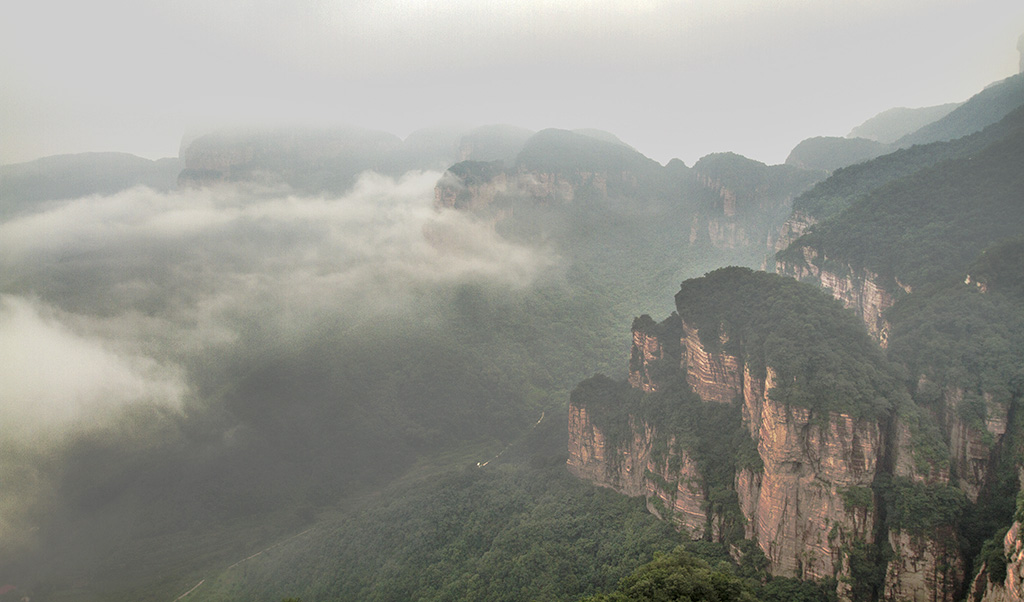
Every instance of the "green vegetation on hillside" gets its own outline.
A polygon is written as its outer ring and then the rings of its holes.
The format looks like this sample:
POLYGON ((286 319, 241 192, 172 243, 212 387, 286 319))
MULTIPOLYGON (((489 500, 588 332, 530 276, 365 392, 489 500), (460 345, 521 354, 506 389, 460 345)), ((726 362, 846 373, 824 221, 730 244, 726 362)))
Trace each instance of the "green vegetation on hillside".
MULTIPOLYGON (((366 501, 362 508, 337 518, 323 520, 313 530, 209 580, 193 594, 195 600, 271 600, 291 596, 307 600, 403 601, 408 600, 567 600, 608 589, 657 552, 670 550, 679 543, 679 535, 668 525, 647 513, 642 503, 575 479, 564 470, 564 451, 552 453, 544 440, 552 434, 550 430, 543 438, 524 442, 525 461, 448 469, 437 475, 403 480, 366 501)), ((560 429, 564 443, 564 421, 552 421, 551 429, 560 429)))
MULTIPOLYGON (((584 598, 581 602, 656 602, 667 601, 714 602, 836 602, 834 580, 808 581, 777 577, 773 578, 754 567, 746 556, 738 567, 724 550, 692 542, 666 553, 657 553, 652 561, 641 566, 621 581, 613 591, 584 598)), ((753 555, 755 550, 743 550, 753 555)))
POLYGON ((741 268, 722 268, 701 278, 684 282, 676 298, 677 310, 684 322, 698 330, 703 345, 711 349, 721 347, 723 351, 739 357, 757 373, 771 367, 777 375, 775 386, 768 394, 776 401, 822 412, 836 411, 863 417, 880 418, 904 401, 897 376, 859 321, 837 302, 815 287, 772 274, 741 268))
POLYGON ((1013 112, 1001 122, 969 136, 948 142, 936 142, 902 149, 866 162, 838 169, 829 177, 796 198, 793 204, 793 210, 819 221, 837 215, 860 198, 890 182, 909 176, 921 170, 949 161, 971 157, 991 144, 1008 136, 1019 129, 1024 120, 1024 109, 1013 112))
POLYGON ((898 277, 901 282, 914 287, 941 280, 951 274, 964 274, 980 252, 995 241, 1018 235, 1024 225, 1024 169, 1024 112, 1023 108, 992 128, 1003 137, 974 153, 921 169, 877 188, 830 219, 818 223, 778 256, 783 260, 802 263, 802 247, 813 247, 822 258, 858 269, 866 268, 886 278, 898 277))

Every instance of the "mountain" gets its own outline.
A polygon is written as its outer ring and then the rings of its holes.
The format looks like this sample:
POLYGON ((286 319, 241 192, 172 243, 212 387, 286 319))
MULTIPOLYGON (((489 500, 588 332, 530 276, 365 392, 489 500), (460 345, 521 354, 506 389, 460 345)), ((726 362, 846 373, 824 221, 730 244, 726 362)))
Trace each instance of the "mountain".
POLYGON ((509 125, 489 125, 476 128, 466 133, 460 140, 459 153, 457 159, 461 161, 479 161, 483 162, 502 161, 507 165, 511 164, 528 139, 535 133, 531 130, 509 125))
POLYGON ((869 119, 860 125, 852 129, 846 138, 862 138, 885 144, 890 144, 946 116, 963 103, 948 103, 931 107, 913 108, 900 107, 887 110, 869 119))
MULTIPOLYGON (((0 440, 0 600, 425 600, 630 599, 670 592, 758 600, 1002 600, 1020 592, 1022 508, 1017 506, 1024 455, 1024 295, 1021 282, 1021 111, 963 138, 920 144, 834 170, 768 165, 728 152, 660 165, 605 131, 527 130, 506 126, 429 128, 405 137, 358 129, 216 132, 187 141, 179 180, 135 188, 148 163, 122 158, 130 175, 104 188, 80 174, 65 199, 35 179, 3 199, 19 212, 0 216, 0 335, 10 342, 2 409, 84 412, 45 431, 6 421, 0 440), (11 384, 30 380, 50 397, 14 396, 11 384), (67 378, 96 382, 99 386, 70 395, 67 378), (781 275, 752 271, 776 259, 781 275)), ((841 155, 849 140, 811 156, 841 155)))
POLYGON ((80 154, 52 156, 25 163, 0 166, 0 197, 5 201, 0 207, 0 217, 9 217, 27 210, 38 210, 41 204, 69 199, 92 194, 109 194, 136 186, 146 186, 156 190, 165 191, 175 188, 181 163, 176 159, 150 160, 125 153, 84 153, 80 154))
POLYGON ((1019 107, 1024 105, 1024 72, 992 84, 941 118, 921 128, 898 139, 895 144, 901 148, 938 141, 951 140, 971 134, 999 121, 1019 107))
POLYGON ((1024 109, 1019 109, 999 123, 978 134, 956 141, 910 150, 866 164, 852 174, 837 174, 794 204, 794 210, 814 219, 825 214, 829 218, 812 226, 778 255, 779 271, 806 280, 826 282, 864 317, 869 330, 884 339, 885 326, 880 314, 893 303, 898 294, 923 285, 945 273, 964 273, 982 250, 997 241, 1015 235, 1024 223, 1019 191, 1024 182, 1020 166, 1024 158, 1024 109), (840 199, 855 198, 847 208, 835 214, 819 210, 824 190, 844 190, 843 181, 860 181, 868 184, 858 190, 874 189, 862 196, 846 195, 840 199), (884 170, 892 179, 871 177, 884 170), (919 160, 926 149, 927 161, 919 160))
POLYGON ((218 131, 193 138, 184 143, 180 154, 184 165, 178 182, 185 186, 202 186, 218 182, 253 181, 271 185, 284 184, 301 191, 342 193, 351 187, 359 174, 369 171, 397 177, 411 170, 443 170, 458 160, 509 160, 516 155, 532 132, 511 126, 493 125, 474 128, 455 126, 429 128, 413 131, 404 141, 389 133, 352 127, 232 130, 218 131))
POLYGON ((179 183, 188 187, 223 181, 255 181, 268 184, 284 184, 312 191, 329 190, 340 192, 350 187, 358 173, 372 169, 392 173, 389 168, 402 148, 402 141, 394 135, 383 132, 354 128, 327 129, 242 130, 217 132, 195 138, 180 154, 185 166, 179 177, 179 183))
MULTIPOLYGON (((1024 109, 1018 108, 983 130, 958 139, 914 146, 839 170, 798 197, 784 229, 774 275, 729 267, 683 283, 676 297, 676 312, 659 323, 646 314, 634 319, 628 377, 621 381, 599 375, 579 383, 570 400, 568 469, 585 480, 644 500, 650 512, 675 525, 686 538, 723 543, 743 563, 752 556, 736 542, 754 540, 770 574, 807 580, 833 580, 840 600, 1004 600, 1020 591, 1020 525, 1024 503, 1016 503, 1024 478, 1024 303, 1020 272, 1024 218, 1024 109)), ((962 106, 961 117, 983 106, 998 106, 992 95, 1012 90, 1013 77, 962 106)))
POLYGON ((885 111, 856 128, 846 137, 816 137, 800 141, 787 158, 786 163, 810 169, 820 169, 831 171, 850 166, 899 150, 936 142, 955 140, 979 131, 999 121, 1024 104, 1024 73, 993 84, 963 103, 956 103, 918 109, 897 108, 885 111))
POLYGON ((643 317, 634 323, 630 386, 604 378, 593 378, 578 385, 570 401, 569 469, 578 476, 632 496, 645 496, 652 512, 672 522, 691 538, 731 543, 747 537, 759 542, 772 574, 805 579, 839 578, 839 596, 857 596, 856 588, 881 588, 883 583, 866 581, 866 559, 857 556, 887 534, 879 524, 871 487, 906 448, 900 450, 888 422, 910 401, 899 385, 898 376, 853 317, 814 288, 778 276, 729 267, 684 283, 676 297, 677 313, 658 325, 643 317))
POLYGON ((828 171, 833 171, 839 168, 863 162, 891 151, 890 145, 863 138, 816 137, 807 139, 799 143, 790 153, 786 160, 786 164, 804 168, 828 171))
POLYGON ((691 169, 677 159, 662 166, 622 143, 564 130, 545 130, 529 138, 511 166, 501 161, 464 161, 451 166, 434 189, 436 206, 493 213, 499 218, 540 204, 569 207, 574 202, 593 212, 596 206, 618 206, 618 210, 653 217, 666 212, 679 213, 689 224, 689 245, 694 248, 707 248, 732 253, 732 262, 755 265, 762 262, 765 252, 773 247, 779 226, 788 214, 793 197, 825 176, 824 172, 787 165, 769 166, 729 152, 702 157, 691 169))
POLYGON ((914 146, 906 149, 902 149, 866 162, 838 169, 829 177, 798 196, 793 202, 793 212, 782 228, 775 250, 780 251, 785 249, 815 223, 839 214, 857 200, 888 183, 913 175, 923 169, 949 161, 967 159, 998 141, 1011 137, 1020 130, 1024 114, 1021 110, 1016 110, 1001 121, 973 134, 956 140, 914 146))

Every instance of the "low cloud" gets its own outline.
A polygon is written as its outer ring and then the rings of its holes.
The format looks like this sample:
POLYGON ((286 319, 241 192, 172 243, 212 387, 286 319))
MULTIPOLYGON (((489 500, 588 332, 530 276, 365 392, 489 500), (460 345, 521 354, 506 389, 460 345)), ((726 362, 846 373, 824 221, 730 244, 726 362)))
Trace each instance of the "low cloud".
POLYGON ((181 370, 175 366, 163 364, 149 357, 124 353, 112 348, 107 342, 74 332, 52 309, 21 297, 6 295, 0 297, 0 400, 0 437, 6 440, 22 440, 83 423, 129 404, 150 403, 179 408, 186 389, 181 370))
POLYGON ((0 224, 0 292, 5 293, 2 309, 3 371, 0 375, 5 430, 15 430, 20 423, 54 426, 70 424, 93 410, 146 400, 176 406, 190 388, 178 366, 196 366, 211 349, 231 347, 243 336, 250 345, 254 327, 269 348, 301 340, 325 326, 347 329, 398 315, 412 322, 436 318, 444 292, 461 283, 484 283, 512 290, 529 286, 555 263, 550 253, 507 242, 490 225, 462 212, 433 208, 433 185, 441 175, 435 172, 413 172, 397 180, 367 172, 343 197, 299 196, 281 190, 235 185, 161 193, 140 187, 109 196, 86 197, 0 224))

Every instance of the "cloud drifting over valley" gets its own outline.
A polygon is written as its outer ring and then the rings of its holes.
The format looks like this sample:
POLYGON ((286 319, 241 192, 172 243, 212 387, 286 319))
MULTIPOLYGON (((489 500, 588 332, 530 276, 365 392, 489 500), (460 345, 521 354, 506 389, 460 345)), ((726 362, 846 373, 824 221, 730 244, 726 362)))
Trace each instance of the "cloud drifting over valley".
POLYGON ((511 289, 527 286, 553 265, 553 258, 544 252, 503 241, 488 224, 456 211, 434 209, 432 191, 438 172, 413 172, 397 180, 365 173, 350 192, 339 198, 297 196, 283 190, 235 186, 183 190, 165 194, 140 187, 109 196, 86 197, 0 224, 0 251, 5 293, 0 310, 0 337, 4 342, 2 408, 6 436, 23 424, 34 430, 72 425, 90 413, 134 403, 154 403, 178 408, 190 390, 185 367, 212 349, 229 347, 256 325, 281 346, 324 328, 354 328, 383 319, 430 319, 440 289, 463 282, 484 282, 511 289))

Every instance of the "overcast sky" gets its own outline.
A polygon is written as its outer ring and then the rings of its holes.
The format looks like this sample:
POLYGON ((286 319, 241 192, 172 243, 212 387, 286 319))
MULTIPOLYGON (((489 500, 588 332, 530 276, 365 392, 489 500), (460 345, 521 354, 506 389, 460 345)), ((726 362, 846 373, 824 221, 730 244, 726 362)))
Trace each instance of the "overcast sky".
POLYGON ((117 150, 152 158, 176 155, 183 134, 219 125, 292 123, 365 126, 405 136, 415 129, 432 125, 506 123, 537 129, 549 127, 607 129, 661 163, 678 156, 690 164, 707 153, 730 150, 770 163, 782 162, 795 143, 814 135, 841 135, 878 112, 896 106, 927 106, 966 99, 986 85, 1018 72, 1017 39, 1024 30, 1024 3, 1019 0, 564 0, 259 0, 91 1, 37 0, 0 3, 0 163, 13 163, 57 153, 117 150))

